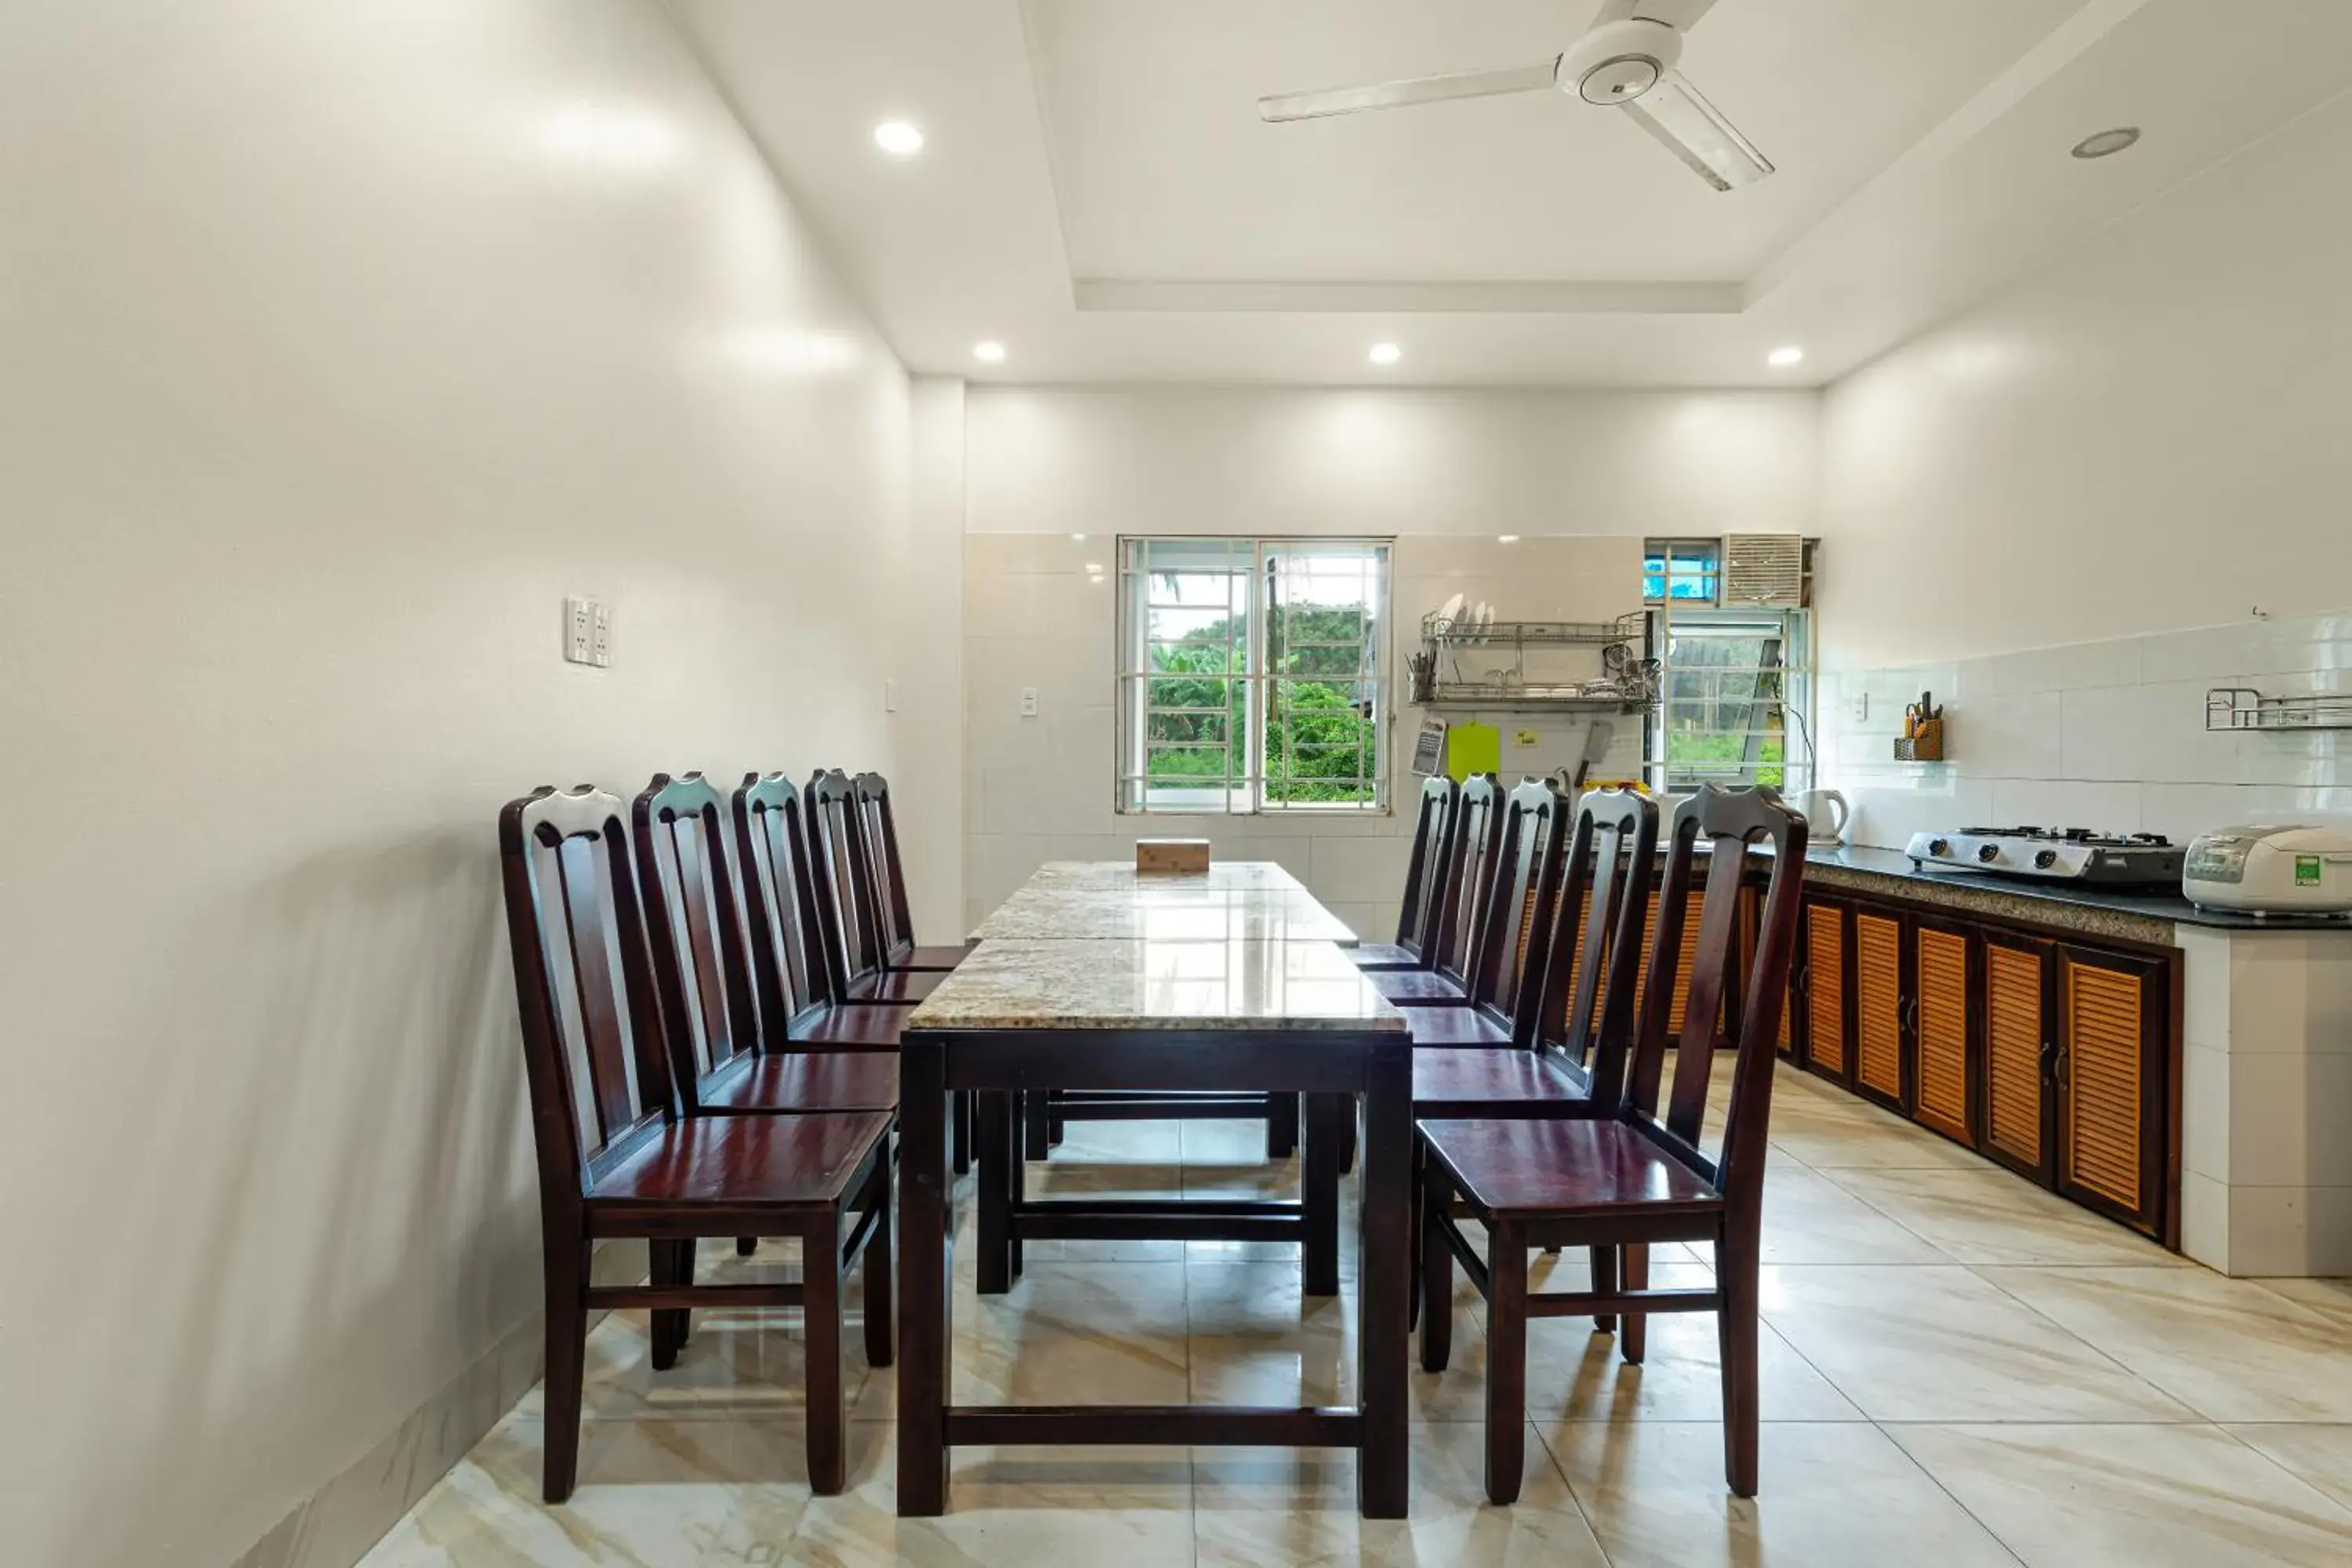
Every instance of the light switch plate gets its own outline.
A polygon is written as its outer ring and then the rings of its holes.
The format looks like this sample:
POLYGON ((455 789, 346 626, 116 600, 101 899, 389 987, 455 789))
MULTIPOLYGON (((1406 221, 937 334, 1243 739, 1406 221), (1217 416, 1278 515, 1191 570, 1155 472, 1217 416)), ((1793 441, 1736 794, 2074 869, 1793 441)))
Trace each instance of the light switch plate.
POLYGON ((894 712, 898 710, 898 681, 894 679, 886 679, 884 682, 884 704, 886 712, 894 712))
POLYGON ((1869 714, 1868 691, 1859 691, 1853 697, 1851 707, 1851 720, 1858 723, 1868 721, 1869 714))
POLYGON ((598 668, 608 668, 612 661, 612 640, 611 614, 609 606, 600 602, 591 602, 592 620, 590 662, 598 668))
POLYGON ((1037 717, 1039 711, 1039 695, 1037 688, 1022 688, 1020 693, 1020 715, 1024 718, 1037 717))
POLYGON ((563 644, 565 659, 570 662, 588 664, 593 662, 593 606, 591 601, 578 597, 567 597, 564 603, 563 644))

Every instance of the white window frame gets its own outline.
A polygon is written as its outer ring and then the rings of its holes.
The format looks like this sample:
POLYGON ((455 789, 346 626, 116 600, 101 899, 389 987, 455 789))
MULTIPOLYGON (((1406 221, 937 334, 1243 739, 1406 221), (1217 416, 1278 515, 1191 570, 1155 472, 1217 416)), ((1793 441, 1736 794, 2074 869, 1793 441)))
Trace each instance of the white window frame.
MULTIPOLYGON (((1684 793, 1706 781, 1745 785, 1778 773, 1777 789, 1788 795, 1814 786, 1818 772, 1813 613, 1799 608, 1717 609, 1703 601, 1668 601, 1650 611, 1652 652, 1661 662, 1659 700, 1647 722, 1644 773, 1653 787, 1670 793, 1684 793), (1704 666, 1717 675, 1753 677, 1758 695, 1746 699, 1753 708, 1747 723, 1735 727, 1709 723, 1700 732, 1741 740, 1740 756, 1716 765, 1673 762, 1669 756, 1675 710, 1719 707, 1718 699, 1678 697, 1675 651, 1679 626, 1686 635, 1754 627, 1777 633, 1778 660, 1760 666, 1704 666), (1776 761, 1762 757, 1765 743, 1775 737, 1781 741, 1782 758, 1776 761)), ((1686 658, 1683 669, 1700 668, 1686 658)))
MULTIPOLYGON (((1182 535, 1122 535, 1118 538, 1114 810, 1122 815, 1241 816, 1264 814, 1385 815, 1391 810, 1391 750, 1393 732, 1390 658, 1394 541, 1382 537, 1182 535), (1274 580, 1285 560, 1299 553, 1361 552, 1371 579, 1370 666, 1360 666, 1353 684, 1369 689, 1368 700, 1353 706, 1373 723, 1370 772, 1356 775, 1369 799, 1307 802, 1269 797, 1269 787, 1300 781, 1296 774, 1269 779, 1266 739, 1269 717, 1291 712, 1281 695, 1287 686, 1338 683, 1343 676, 1281 675, 1267 669, 1274 580), (1150 668, 1149 632, 1151 608, 1214 608, 1151 602, 1150 561, 1154 545, 1224 551, 1244 578, 1241 616, 1228 616, 1226 671, 1217 678, 1239 683, 1244 735, 1237 747, 1231 734, 1231 707, 1181 710, 1226 714, 1225 772, 1192 789, 1153 784, 1145 773, 1151 716, 1180 711, 1150 706, 1150 681, 1166 674, 1150 668), (1245 668, 1233 673, 1236 652, 1245 668)), ((1295 740, 1283 749, 1286 763, 1297 755, 1295 740)))

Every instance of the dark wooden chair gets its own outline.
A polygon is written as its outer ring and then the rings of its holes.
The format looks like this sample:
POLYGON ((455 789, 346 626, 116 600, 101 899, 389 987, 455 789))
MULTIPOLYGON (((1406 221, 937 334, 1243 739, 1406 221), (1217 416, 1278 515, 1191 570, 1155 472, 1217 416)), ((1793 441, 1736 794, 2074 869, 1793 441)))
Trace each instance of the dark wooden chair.
POLYGON ((882 901, 859 825, 854 781, 837 769, 814 773, 803 793, 809 814, 808 840, 817 915, 832 993, 837 1000, 913 1005, 928 996, 944 976, 939 972, 891 971, 884 963, 886 939, 879 912, 882 901))
POLYGON ((1460 785, 1453 839, 1436 899, 1433 932, 1423 950, 1429 963, 1422 969, 1370 973, 1368 978, 1392 1004, 1406 1007, 1454 1005, 1466 999, 1470 987, 1469 976, 1500 857, 1499 848, 1505 815, 1503 795, 1493 774, 1475 774, 1460 785))
POLYGON ((791 1005, 780 1002, 768 1029, 755 997, 761 993, 741 911, 745 900, 729 803, 699 773, 675 778, 658 773, 633 804, 633 826, 640 888, 646 897, 655 972, 676 1082, 687 1114, 731 1114, 846 1110, 895 1111, 899 1100, 896 1037, 866 1048, 814 1048, 793 1036, 791 1005))
POLYGON ((1363 943, 1349 952, 1354 962, 1366 972, 1424 969, 1446 868, 1450 864, 1460 787, 1450 776, 1440 774, 1425 780, 1421 790, 1396 938, 1392 943, 1363 943))
POLYGON ((884 968, 896 971, 942 972, 954 969, 969 951, 968 945, 925 946, 916 943, 894 809, 887 778, 870 771, 852 779, 853 805, 875 887, 877 923, 884 968))
POLYGON ((1719 1325, 1727 1479, 1735 1495, 1754 1496, 1758 1465, 1758 1287, 1760 1205, 1777 1035, 1794 948, 1803 877, 1807 824, 1769 789, 1706 786, 1676 808, 1626 1092, 1609 1114, 1590 1118, 1423 1120, 1419 1131, 1424 1154, 1422 1365, 1442 1372, 1450 1355, 1452 1264, 1458 1261, 1486 1300, 1486 1480, 1491 1501, 1508 1504, 1519 1492, 1526 1420, 1526 1334, 1529 1316, 1624 1315, 1622 1353, 1638 1363, 1648 1312, 1713 1311, 1719 1325), (1622 1248, 1623 1279, 1571 1294, 1531 1294, 1526 1268, 1529 1247, 1591 1246, 1622 1248), (1739 952, 1739 889, 1759 843, 1772 851, 1734 1050, 1717 1052, 1718 1023, 1739 952), (1685 1017, 1663 1115, 1659 1100, 1692 863, 1702 837, 1712 850, 1685 1017), (1714 1282, 1706 1288, 1648 1289, 1648 1247, 1668 1242, 1707 1243, 1714 1248, 1714 1282), (1718 1054, 1729 1055, 1731 1085, 1717 1154, 1701 1149, 1711 1078, 1718 1054), (1456 1201, 1487 1231, 1483 1262, 1454 1218, 1456 1201))
POLYGON ((835 1494, 844 1488, 845 1414, 841 1364, 844 1269, 864 1257, 866 1351, 872 1364, 888 1365, 892 1350, 890 1116, 878 1110, 778 1115, 685 1115, 672 1075, 623 802, 584 786, 561 795, 546 787, 503 808, 499 821, 501 868, 537 1151, 543 1233, 546 1363, 543 1493, 550 1503, 567 1500, 576 1482, 588 1314, 614 1309, 653 1311, 656 1366, 673 1365, 694 1308, 800 1307, 805 1315, 808 1474, 814 1492, 835 1494), (700 1237, 798 1236, 803 1260, 801 1283, 692 1285, 689 1258, 700 1237), (592 1286, 591 1247, 606 1237, 646 1240, 653 1278, 644 1286, 592 1286))
POLYGON ((1509 792, 1504 801, 1495 863, 1465 973, 1465 994, 1457 1002, 1417 1005, 1407 1011, 1416 1047, 1508 1047, 1531 1039, 1536 1003, 1541 987, 1559 890, 1570 808, 1557 786, 1548 780, 1528 780, 1509 792))

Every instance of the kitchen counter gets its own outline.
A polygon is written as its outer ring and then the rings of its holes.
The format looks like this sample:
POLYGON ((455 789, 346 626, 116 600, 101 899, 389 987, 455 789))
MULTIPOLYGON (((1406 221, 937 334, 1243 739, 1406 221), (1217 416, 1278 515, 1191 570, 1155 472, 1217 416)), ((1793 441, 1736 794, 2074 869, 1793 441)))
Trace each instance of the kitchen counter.
POLYGON ((1919 868, 1901 851, 1855 846, 1808 850, 1809 884, 1814 887, 1900 895, 1975 913, 2134 941, 2170 944, 2175 925, 2238 931, 2329 931, 2352 936, 2352 919, 2285 913, 2267 916, 2200 909, 2175 891, 2121 890, 2090 884, 1919 868))

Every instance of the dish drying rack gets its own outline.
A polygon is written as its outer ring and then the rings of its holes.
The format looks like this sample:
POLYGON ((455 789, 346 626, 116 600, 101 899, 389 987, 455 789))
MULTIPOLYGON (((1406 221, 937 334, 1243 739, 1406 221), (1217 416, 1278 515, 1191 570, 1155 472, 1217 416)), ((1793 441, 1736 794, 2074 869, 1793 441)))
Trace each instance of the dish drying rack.
POLYGON ((1474 621, 1465 616, 1424 616, 1422 624, 1423 650, 1408 659, 1412 701, 1417 704, 1592 712, 1633 712, 1654 704, 1659 689, 1659 661, 1640 655, 1647 626, 1644 612, 1634 611, 1608 621, 1474 621), (1528 648, 1580 647, 1599 647, 1604 673, 1596 680, 1529 682, 1525 670, 1528 648), (1477 679, 1464 675, 1465 659, 1489 648, 1512 654, 1509 667, 1488 667, 1477 679))
POLYGON ((2205 730, 2272 732, 2352 730, 2352 694, 2317 694, 2300 696, 2266 696, 2251 688, 2213 688, 2207 692, 2205 730))

